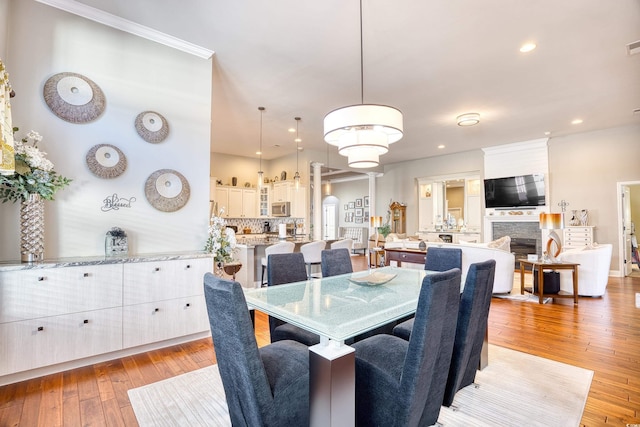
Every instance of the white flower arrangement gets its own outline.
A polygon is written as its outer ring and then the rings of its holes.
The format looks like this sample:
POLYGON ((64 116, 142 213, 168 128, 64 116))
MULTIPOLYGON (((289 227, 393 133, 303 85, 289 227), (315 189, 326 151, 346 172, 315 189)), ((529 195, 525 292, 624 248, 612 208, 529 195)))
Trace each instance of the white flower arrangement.
POLYGON ((233 255, 235 252, 237 243, 234 232, 226 227, 226 220, 222 216, 224 212, 224 208, 221 208, 217 215, 212 215, 208 232, 208 238, 204 250, 209 253, 215 254, 214 258, 215 262, 222 263, 227 263, 233 261, 233 255))

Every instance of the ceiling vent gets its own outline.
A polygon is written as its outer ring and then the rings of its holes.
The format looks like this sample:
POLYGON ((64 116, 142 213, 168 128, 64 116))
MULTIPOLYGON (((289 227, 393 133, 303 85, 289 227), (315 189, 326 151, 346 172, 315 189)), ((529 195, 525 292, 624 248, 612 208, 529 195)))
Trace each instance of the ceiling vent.
POLYGON ((637 41, 627 44, 627 49, 628 55, 632 55, 640 53, 640 40, 638 41, 637 41))

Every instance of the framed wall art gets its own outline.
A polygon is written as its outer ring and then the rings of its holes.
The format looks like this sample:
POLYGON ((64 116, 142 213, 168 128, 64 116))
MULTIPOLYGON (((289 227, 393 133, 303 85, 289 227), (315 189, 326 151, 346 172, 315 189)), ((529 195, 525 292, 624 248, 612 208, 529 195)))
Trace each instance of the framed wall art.
POLYGON ((356 208, 360 208, 363 207, 363 199, 361 198, 359 198, 355 200, 355 206, 356 208))
POLYGON ((355 207, 355 202, 351 201, 353 202, 349 202, 348 205, 348 209, 354 209, 355 207))
POLYGON ((363 217, 363 208, 356 208, 355 211, 355 217, 363 217))
POLYGON ((364 204, 364 207, 369 207, 369 196, 364 196, 363 200, 364 204))

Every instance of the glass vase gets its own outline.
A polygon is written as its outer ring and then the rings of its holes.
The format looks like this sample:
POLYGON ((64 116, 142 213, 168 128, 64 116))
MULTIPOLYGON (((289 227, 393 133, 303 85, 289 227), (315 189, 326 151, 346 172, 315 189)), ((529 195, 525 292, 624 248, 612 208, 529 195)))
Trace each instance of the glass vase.
POLYGON ((22 203, 20 209, 20 249, 22 262, 37 262, 43 260, 44 252, 44 201, 39 194, 32 193, 22 203))

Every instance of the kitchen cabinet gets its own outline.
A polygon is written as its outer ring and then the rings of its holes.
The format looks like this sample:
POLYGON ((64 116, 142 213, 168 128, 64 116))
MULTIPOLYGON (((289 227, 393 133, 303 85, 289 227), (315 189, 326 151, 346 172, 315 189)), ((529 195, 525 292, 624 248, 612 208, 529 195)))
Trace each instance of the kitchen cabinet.
POLYGON ((253 188, 230 187, 218 186, 215 191, 216 197, 215 201, 218 205, 218 209, 224 208, 223 218, 253 218, 257 217, 257 191, 253 188))
POLYGON ((263 185, 259 190, 258 213, 258 217, 269 217, 271 214, 271 188, 267 185, 263 185))
POLYGON ((272 196, 272 202, 291 202, 291 217, 298 218, 306 218, 308 210, 307 195, 307 188, 301 185, 296 191, 294 182, 286 181, 273 183, 272 196))

